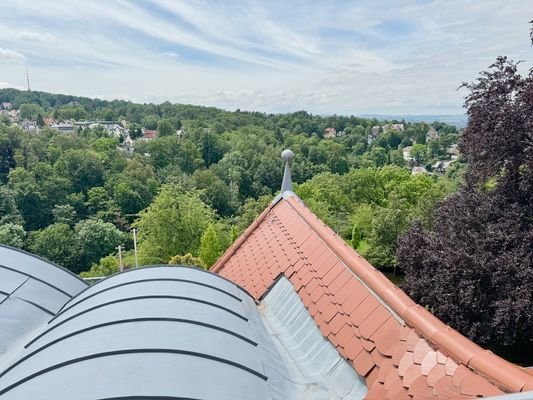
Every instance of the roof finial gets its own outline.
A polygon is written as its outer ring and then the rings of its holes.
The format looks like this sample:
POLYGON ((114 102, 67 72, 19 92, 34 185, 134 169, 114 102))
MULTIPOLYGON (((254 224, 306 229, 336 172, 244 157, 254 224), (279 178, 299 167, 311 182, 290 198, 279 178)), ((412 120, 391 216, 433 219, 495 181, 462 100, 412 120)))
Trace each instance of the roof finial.
POLYGON ((284 173, 281 190, 281 194, 282 194, 288 191, 293 192, 292 182, 291 177, 290 162, 294 157, 294 153, 289 149, 287 149, 282 152, 281 157, 285 162, 285 168, 284 173))

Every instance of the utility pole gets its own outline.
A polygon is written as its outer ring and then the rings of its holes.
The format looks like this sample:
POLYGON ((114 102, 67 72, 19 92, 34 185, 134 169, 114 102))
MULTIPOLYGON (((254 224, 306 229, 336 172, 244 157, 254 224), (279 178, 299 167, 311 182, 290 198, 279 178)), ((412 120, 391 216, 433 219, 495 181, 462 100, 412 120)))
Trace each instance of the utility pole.
POLYGON ((118 247, 119 265, 119 270, 121 273, 124 269, 123 261, 122 256, 122 245, 119 245, 118 247))
POLYGON ((133 230, 134 252, 135 266, 137 269, 138 267, 138 263, 137 246, 137 233, 135 227, 133 230))

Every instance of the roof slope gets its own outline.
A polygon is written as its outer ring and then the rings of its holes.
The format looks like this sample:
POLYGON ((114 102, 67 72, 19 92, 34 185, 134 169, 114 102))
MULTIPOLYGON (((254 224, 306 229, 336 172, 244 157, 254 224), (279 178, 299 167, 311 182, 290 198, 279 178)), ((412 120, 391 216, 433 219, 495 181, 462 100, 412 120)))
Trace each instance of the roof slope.
POLYGON ((85 282, 68 271, 52 263, 20 250, 5 246, 0 244, 0 364, 7 358, 12 351, 17 350, 18 345, 49 319, 68 301, 75 295, 88 286, 85 282))
POLYGON ((243 286, 257 299, 262 298, 280 274, 289 278, 323 334, 366 380, 369 391, 367 399, 398 399, 409 398, 452 399, 493 396, 506 392, 533 390, 533 377, 520 368, 481 348, 443 323, 417 304, 360 256, 337 235, 308 210, 294 194, 286 192, 262 213, 258 218, 216 263, 212 270, 243 286))

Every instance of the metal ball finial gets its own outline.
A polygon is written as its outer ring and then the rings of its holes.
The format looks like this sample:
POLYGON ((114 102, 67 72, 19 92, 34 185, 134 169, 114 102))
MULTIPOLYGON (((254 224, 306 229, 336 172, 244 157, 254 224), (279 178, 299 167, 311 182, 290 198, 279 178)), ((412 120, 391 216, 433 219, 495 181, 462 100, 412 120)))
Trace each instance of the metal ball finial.
POLYGON ((293 158, 294 160, 294 153, 289 149, 285 149, 281 154, 281 156, 282 160, 286 162, 290 162, 293 158))
POLYGON ((281 191, 282 194, 286 192, 292 192, 293 190, 291 176, 290 166, 290 162, 294 157, 294 153, 289 149, 287 149, 282 152, 281 157, 285 163, 285 167, 284 171, 282 184, 281 191))

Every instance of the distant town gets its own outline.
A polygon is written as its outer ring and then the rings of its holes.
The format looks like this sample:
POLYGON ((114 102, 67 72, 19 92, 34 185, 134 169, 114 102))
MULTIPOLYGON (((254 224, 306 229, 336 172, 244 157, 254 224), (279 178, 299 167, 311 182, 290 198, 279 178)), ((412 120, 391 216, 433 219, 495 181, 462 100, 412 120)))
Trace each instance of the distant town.
MULTIPOLYGON (((112 120, 78 120, 70 119, 62 120, 38 115, 35 119, 23 118, 20 110, 15 108, 11 102, 1 102, 0 107, 0 120, 12 125, 16 125, 26 131, 38 131, 46 127, 67 134, 80 133, 87 129, 98 129, 117 139, 119 143, 119 149, 131 156, 135 150, 136 143, 147 142, 159 137, 160 133, 158 129, 150 129, 143 127, 134 126, 125 120, 116 121, 112 120)), ((408 138, 410 142, 408 146, 402 142, 398 146, 406 165, 411 168, 411 174, 444 174, 451 164, 459 159, 459 149, 457 143, 451 143, 445 150, 445 155, 441 155, 438 160, 431 164, 424 163, 427 157, 421 157, 420 153, 421 149, 416 147, 417 143, 417 137, 413 136, 408 138)), ((405 129, 405 123, 384 123, 380 125, 373 125, 367 135, 367 143, 369 147, 381 136, 392 132, 403 133, 405 129)), ((429 124, 423 145, 428 145, 439 140, 441 135, 439 131, 429 124)), ((328 140, 344 136, 348 132, 327 126, 324 130, 322 137, 328 140)), ((174 134, 179 137, 185 134, 185 129, 175 129, 174 134)), ((70 107, 79 105, 75 101, 68 104, 70 107)), ((146 152, 144 155, 149 156, 146 152)))

